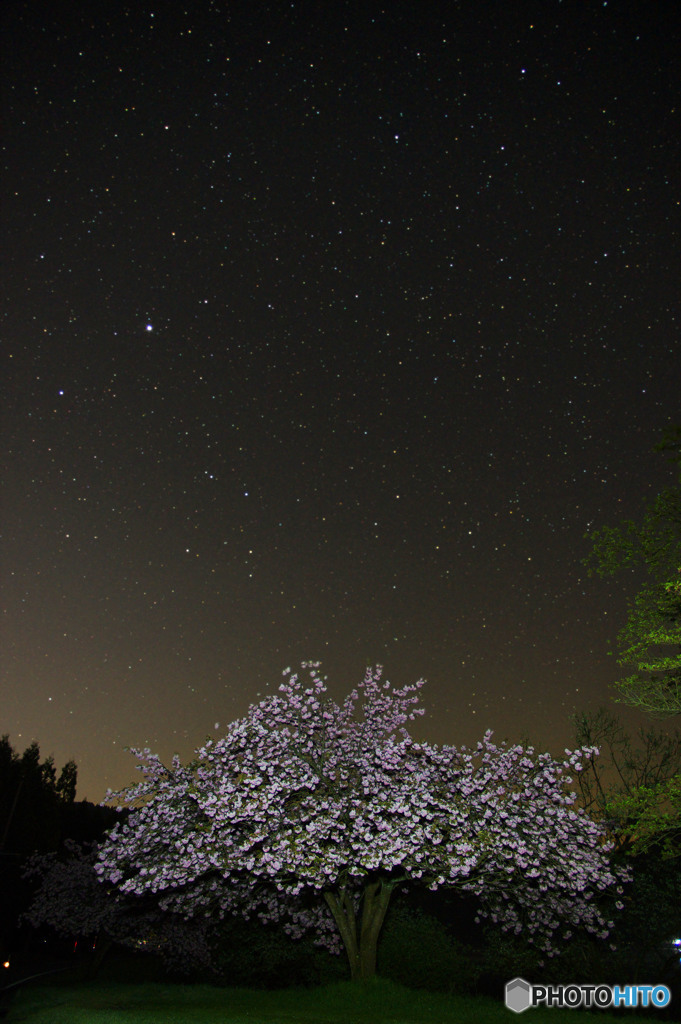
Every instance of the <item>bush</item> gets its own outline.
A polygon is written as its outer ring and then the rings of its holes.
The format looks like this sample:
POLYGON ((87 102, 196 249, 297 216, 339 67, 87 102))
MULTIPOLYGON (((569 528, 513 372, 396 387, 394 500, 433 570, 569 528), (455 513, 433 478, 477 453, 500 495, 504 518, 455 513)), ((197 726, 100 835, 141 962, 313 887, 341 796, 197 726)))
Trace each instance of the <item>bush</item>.
POLYGON ((417 908, 396 905, 389 910, 378 945, 378 973, 381 977, 409 987, 449 993, 461 993, 471 991, 475 986, 479 970, 474 950, 451 936, 443 923, 435 917, 417 908))
POLYGON ((214 948, 216 968, 223 982, 228 985, 268 989, 329 984, 346 980, 349 974, 346 955, 337 956, 315 946, 310 938, 292 939, 279 927, 233 917, 225 920, 220 927, 219 935, 214 948))

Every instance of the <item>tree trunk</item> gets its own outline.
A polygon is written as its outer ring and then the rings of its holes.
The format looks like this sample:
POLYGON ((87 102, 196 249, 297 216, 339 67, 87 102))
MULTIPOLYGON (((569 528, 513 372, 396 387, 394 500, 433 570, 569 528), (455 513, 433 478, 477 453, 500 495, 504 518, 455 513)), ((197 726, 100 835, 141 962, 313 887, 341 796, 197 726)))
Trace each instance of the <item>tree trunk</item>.
POLYGON ((373 977, 376 971, 377 942, 388 907, 394 884, 378 881, 366 885, 362 896, 361 917, 358 935, 357 916, 353 902, 347 890, 341 889, 339 893, 326 892, 324 896, 341 934, 349 962, 352 981, 363 981, 373 977))

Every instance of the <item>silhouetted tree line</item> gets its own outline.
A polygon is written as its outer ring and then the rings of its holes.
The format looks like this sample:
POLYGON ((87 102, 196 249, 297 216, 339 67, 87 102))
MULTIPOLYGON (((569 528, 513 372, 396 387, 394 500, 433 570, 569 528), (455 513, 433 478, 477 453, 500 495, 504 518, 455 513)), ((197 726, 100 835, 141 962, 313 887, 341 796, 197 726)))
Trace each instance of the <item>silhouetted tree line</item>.
POLYGON ((42 757, 38 743, 34 741, 20 754, 13 747, 7 734, 0 738, 0 945, 5 948, 14 943, 19 916, 27 907, 32 892, 23 878, 23 866, 27 858, 35 852, 45 853, 59 849, 67 838, 83 843, 98 840, 116 819, 116 812, 85 801, 76 801, 77 764, 71 759, 58 771, 52 756, 42 757))

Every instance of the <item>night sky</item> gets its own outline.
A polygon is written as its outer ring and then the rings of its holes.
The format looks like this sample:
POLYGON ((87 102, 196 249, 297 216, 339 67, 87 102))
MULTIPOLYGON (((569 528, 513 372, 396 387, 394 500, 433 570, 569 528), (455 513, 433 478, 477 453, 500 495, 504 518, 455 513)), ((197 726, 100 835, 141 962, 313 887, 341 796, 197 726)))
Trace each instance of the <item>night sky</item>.
POLYGON ((135 777, 128 744, 184 757, 279 684, 284 667, 320 659, 334 696, 342 697, 374 662, 398 685, 425 676, 427 713, 414 731, 436 742, 471 743, 484 731, 558 750, 572 741, 571 714, 609 702, 619 667, 607 654, 637 583, 633 576, 604 582, 585 575, 586 530, 632 516, 675 476, 670 464, 650 451, 668 424, 681 422, 681 348, 679 287, 681 10, 676 0, 405 3, 280 3, 4 2, 4 108, 2 376, 2 639, 0 729, 21 752, 34 737, 58 762, 78 761, 80 798, 96 800, 135 777))

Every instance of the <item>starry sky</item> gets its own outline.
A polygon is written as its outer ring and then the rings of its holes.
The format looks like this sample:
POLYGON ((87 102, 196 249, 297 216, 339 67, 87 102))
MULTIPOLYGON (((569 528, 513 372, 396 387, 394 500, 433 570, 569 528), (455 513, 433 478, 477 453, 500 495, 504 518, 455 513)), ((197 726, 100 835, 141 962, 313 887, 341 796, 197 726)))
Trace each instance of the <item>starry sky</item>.
POLYGON ((97 800, 135 777, 128 744, 185 756, 278 684, 285 666, 320 659, 333 695, 341 698, 375 662, 399 685, 424 677, 427 712, 414 731, 436 742, 473 743, 484 730, 558 750, 572 741, 571 714, 608 702, 619 669, 608 652, 637 583, 633 576, 606 582, 585 575, 586 531, 640 513, 643 503, 675 480, 669 464, 650 452, 668 423, 681 422, 679 299, 681 9, 672 0, 588 0, 276 3, 5 2, 3 81, 2 509, 0 727, 20 751, 34 738, 59 764, 72 757, 79 765, 79 798, 97 800))

